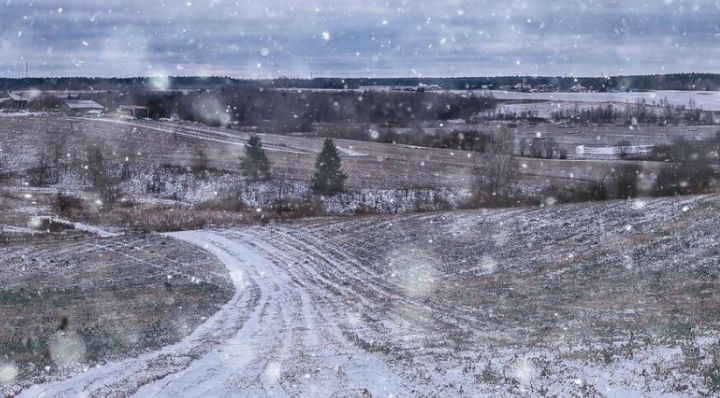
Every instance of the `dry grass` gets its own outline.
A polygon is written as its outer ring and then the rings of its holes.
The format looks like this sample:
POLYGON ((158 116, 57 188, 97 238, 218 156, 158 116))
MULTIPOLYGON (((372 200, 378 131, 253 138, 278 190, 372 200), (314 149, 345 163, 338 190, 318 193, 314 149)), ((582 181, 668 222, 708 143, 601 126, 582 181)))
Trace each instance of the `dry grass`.
POLYGON ((178 341, 231 297, 233 289, 224 267, 204 251, 170 239, 147 235, 108 239, 82 238, 52 242, 11 245, 0 248, 0 256, 3 266, 0 272, 0 349, 5 362, 13 363, 18 369, 20 383, 36 382, 59 371, 76 360, 85 366, 129 355, 178 341), (71 352, 58 354, 58 347, 69 338, 76 343, 71 352))

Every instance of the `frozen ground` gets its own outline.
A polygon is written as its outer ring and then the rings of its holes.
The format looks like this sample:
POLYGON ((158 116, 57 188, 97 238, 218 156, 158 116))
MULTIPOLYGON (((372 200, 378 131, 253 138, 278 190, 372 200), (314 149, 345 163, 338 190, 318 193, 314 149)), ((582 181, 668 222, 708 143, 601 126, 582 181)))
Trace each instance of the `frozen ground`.
MULTIPOLYGON (((148 167, 163 164, 184 167, 191 167, 200 149, 206 154, 212 167, 237 173, 245 141, 252 133, 237 130, 206 127, 192 123, 137 121, 126 121, 114 119, 71 119, 55 116, 0 118, 0 163, 4 170, 19 171, 36 165, 41 152, 48 153, 54 137, 66 137, 67 143, 63 149, 74 159, 83 156, 86 143, 100 141, 119 153, 141 153, 137 157, 141 165, 148 167)), ((387 189, 418 189, 431 188, 468 189, 472 183, 472 167, 483 167, 483 159, 476 154, 466 151, 432 148, 426 148, 339 139, 335 141, 343 155, 343 167, 349 176, 348 188, 387 189)), ((319 138, 264 134, 262 138, 276 175, 294 181, 308 182, 314 169, 314 162, 323 140, 319 138)), ((562 162, 537 159, 522 159, 528 166, 520 170, 524 186, 546 185, 548 180, 565 182, 571 175, 580 179, 599 179, 617 164, 609 161, 593 162, 567 160, 562 162)), ((616 137, 631 137, 633 144, 666 140, 665 130, 659 128, 648 131, 631 131, 623 127, 604 129, 583 129, 583 134, 570 137, 560 129, 536 126, 518 129, 517 137, 533 137, 539 134, 556 136, 560 144, 568 147, 570 153, 574 154, 576 145, 589 144, 616 143, 616 137)), ((464 127, 488 131, 498 126, 469 125, 464 127)), ((674 130, 667 134, 679 134, 674 130)))
POLYGON ((720 92, 714 91, 676 91, 670 90, 660 91, 609 93, 605 93, 541 92, 528 93, 524 92, 505 91, 493 90, 492 95, 499 99, 523 99, 557 101, 565 102, 626 103, 632 104, 644 100, 649 105, 660 104, 663 100, 674 106, 689 106, 691 100, 694 101, 696 107, 703 110, 712 111, 720 111, 720 92))
POLYGON ((217 259, 193 245, 155 235, 138 235, 104 238, 73 235, 50 238, 35 236, 32 241, 0 245, 0 361, 0 397, 11 396, 31 384, 60 378, 93 366, 155 349, 180 340, 216 311, 233 295, 233 288, 225 269, 217 259))
POLYGON ((718 340, 718 219, 720 196, 710 196, 576 205, 533 209, 492 210, 346 219, 316 219, 290 225, 259 226, 233 230, 186 232, 171 235, 202 247, 219 258, 229 269, 237 293, 222 309, 181 342, 138 357, 93 368, 64 381, 34 386, 20 396, 191 396, 609 396, 684 396, 716 393, 720 385, 720 347, 718 340))

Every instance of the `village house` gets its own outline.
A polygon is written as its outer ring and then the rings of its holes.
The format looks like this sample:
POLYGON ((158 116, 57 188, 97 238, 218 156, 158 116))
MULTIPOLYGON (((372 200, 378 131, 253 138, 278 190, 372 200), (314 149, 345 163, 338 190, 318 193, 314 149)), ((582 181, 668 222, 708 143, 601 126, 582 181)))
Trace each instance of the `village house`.
POLYGON ((121 105, 118 112, 124 115, 134 117, 132 118, 140 119, 149 117, 149 109, 146 107, 134 105, 121 105))
POLYGON ((33 97, 26 93, 9 91, 8 94, 14 108, 22 109, 27 107, 30 101, 33 97))
POLYGON ((104 107, 96 102, 91 100, 83 100, 65 99, 61 107, 61 110, 70 115, 79 116, 98 116, 104 111, 104 107))

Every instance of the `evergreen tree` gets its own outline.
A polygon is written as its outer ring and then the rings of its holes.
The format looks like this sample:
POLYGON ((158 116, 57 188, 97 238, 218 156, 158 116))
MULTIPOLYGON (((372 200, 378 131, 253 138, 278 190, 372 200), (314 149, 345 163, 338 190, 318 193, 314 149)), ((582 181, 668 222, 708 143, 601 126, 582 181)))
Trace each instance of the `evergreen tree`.
POLYGON ((344 183, 348 176, 342 171, 341 164, 341 160, 337 148, 331 139, 326 139, 322 151, 318 156, 316 162, 316 170, 312 178, 313 188, 316 191, 324 194, 331 195, 344 191, 344 183))
POLYGON ((246 144, 245 147, 245 156, 241 161, 242 172, 244 176, 253 181, 256 181, 260 179, 268 179, 270 176, 270 162, 263 148, 261 140, 258 136, 252 136, 246 144))

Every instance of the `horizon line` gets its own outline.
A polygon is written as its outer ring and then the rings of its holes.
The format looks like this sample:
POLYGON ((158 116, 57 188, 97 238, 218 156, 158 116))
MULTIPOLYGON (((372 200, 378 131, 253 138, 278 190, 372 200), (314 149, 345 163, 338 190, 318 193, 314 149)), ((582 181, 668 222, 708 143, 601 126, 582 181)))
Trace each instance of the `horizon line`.
POLYGON ((292 80, 345 79, 349 80, 368 79, 366 80, 379 79, 462 79, 485 78, 549 78, 572 79, 607 79, 627 77, 646 77, 680 75, 703 75, 720 76, 720 72, 669 72, 665 73, 659 73, 616 75, 585 75, 581 76, 567 75, 525 75, 521 74, 509 75, 468 75, 446 76, 357 76, 353 77, 343 76, 321 76, 301 77, 281 76, 270 78, 236 77, 225 75, 172 75, 168 74, 125 76, 126 77, 116 76, 32 76, 20 77, 0 76, 0 79, 7 80, 52 79, 142 79, 165 78, 224 79, 228 79, 242 81, 259 81, 292 80))

